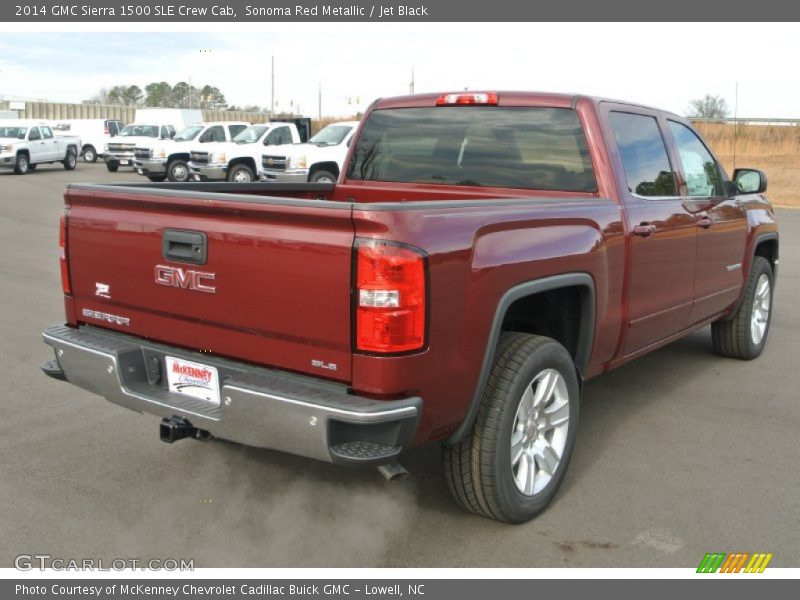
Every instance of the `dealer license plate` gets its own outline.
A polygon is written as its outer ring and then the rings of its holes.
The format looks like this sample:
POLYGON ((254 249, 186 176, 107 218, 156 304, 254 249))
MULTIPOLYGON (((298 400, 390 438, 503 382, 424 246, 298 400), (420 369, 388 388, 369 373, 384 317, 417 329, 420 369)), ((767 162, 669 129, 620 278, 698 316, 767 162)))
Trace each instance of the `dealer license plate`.
POLYGON ((167 356, 165 357, 166 363, 168 387, 170 392, 178 393, 219 405, 220 401, 218 372, 216 368, 193 362, 167 356))
POLYGON ((130 163, 130 161, 126 160, 120 160, 120 164, 123 165, 129 165, 130 163))

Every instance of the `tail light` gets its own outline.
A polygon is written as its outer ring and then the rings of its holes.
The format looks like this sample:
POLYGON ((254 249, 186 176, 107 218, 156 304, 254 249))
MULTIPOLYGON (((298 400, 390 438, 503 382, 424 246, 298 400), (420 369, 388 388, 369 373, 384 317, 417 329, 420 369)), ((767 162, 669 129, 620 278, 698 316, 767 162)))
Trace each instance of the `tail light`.
POLYGON ((459 105, 498 105, 498 94, 494 92, 468 93, 461 93, 445 94, 437 98, 436 106, 459 105))
POLYGON ((426 259, 424 253, 416 248, 385 241, 360 239, 356 241, 356 283, 355 287, 356 321, 356 350, 375 353, 395 353, 419 350, 425 346, 426 318, 426 259))
POLYGON ((63 292, 68 295, 72 293, 71 290, 68 261, 67 260, 67 239, 68 209, 65 209, 60 218, 59 242, 60 254, 60 268, 63 292))

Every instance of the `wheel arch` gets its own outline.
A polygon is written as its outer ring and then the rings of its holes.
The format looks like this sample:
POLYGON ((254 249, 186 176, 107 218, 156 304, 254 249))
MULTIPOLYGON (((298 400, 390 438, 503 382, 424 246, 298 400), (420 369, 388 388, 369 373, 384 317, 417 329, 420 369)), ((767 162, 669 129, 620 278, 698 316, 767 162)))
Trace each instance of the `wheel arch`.
POLYGON ((257 176, 258 172, 257 167, 255 161, 252 157, 238 157, 229 161, 228 168, 230 169, 238 165, 242 164, 252 169, 255 176, 257 176))
POLYGON ((754 243, 751 257, 751 265, 754 256, 761 256, 769 261, 773 270, 773 279, 776 279, 777 269, 779 262, 779 237, 777 232, 769 232, 758 236, 754 243))
POLYGON ((182 160, 188 163, 190 159, 190 152, 176 152, 168 156, 167 163, 168 163, 174 160, 182 160))
POLYGON ((338 178, 340 173, 339 165, 334 161, 327 161, 323 162, 315 163, 309 168, 309 180, 315 172, 322 170, 330 171, 332 173, 338 178))
POLYGON ((595 322, 595 287, 593 278, 587 273, 567 273, 521 283, 506 291, 500 299, 494 314, 477 384, 465 416, 458 428, 444 443, 449 444, 456 444, 467 435, 473 424, 493 365, 497 344, 510 310, 516 303, 552 292, 563 290, 575 290, 579 300, 578 307, 580 319, 573 356, 579 381, 588 368, 594 336, 595 322))

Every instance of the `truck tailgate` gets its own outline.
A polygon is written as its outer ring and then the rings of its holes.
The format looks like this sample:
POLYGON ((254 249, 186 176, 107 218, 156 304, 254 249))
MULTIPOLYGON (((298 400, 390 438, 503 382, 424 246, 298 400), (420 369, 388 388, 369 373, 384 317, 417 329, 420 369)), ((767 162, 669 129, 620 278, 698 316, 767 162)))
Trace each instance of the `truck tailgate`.
MULTIPOLYGON (((69 211, 67 230, 70 275, 78 321, 117 330, 165 343, 255 363, 349 382, 351 367, 350 287, 351 257, 354 236, 350 207, 347 203, 252 196, 100 186, 74 186, 65 192, 69 211), (192 248, 192 240, 204 239, 206 259, 201 265, 173 256, 192 248), (178 239, 169 253, 163 238, 178 239), (203 234, 186 238, 183 233, 203 234)), ((194 248, 192 257, 202 253, 194 248)))

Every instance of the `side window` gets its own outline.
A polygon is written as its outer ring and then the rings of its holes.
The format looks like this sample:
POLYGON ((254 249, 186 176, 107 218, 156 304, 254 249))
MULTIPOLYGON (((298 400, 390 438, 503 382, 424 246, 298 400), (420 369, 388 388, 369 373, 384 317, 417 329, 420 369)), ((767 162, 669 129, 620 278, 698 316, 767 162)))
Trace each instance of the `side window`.
POLYGON ((109 135, 113 137, 117 135, 118 133, 118 129, 117 122, 113 121, 109 121, 107 126, 109 135))
POLYGON ((38 128, 34 127, 35 128, 31 128, 29 135, 29 141, 33 141, 41 139, 41 136, 38 128))
POLYGON ((675 141, 687 186, 687 195, 694 197, 701 197, 722 196, 722 183, 719 171, 713 158, 696 134, 690 129, 684 125, 673 121, 668 121, 669 127, 675 141))
POLYGON ((222 126, 213 126, 205 131, 202 135, 199 141, 202 143, 209 142, 218 142, 225 141, 225 137, 224 130, 222 126))
POLYGON ((42 135, 44 139, 52 139, 53 135, 52 130, 48 127, 41 127, 41 129, 42 135))
POLYGON ((228 128, 230 133, 230 137, 232 138, 245 129, 247 127, 245 125, 237 124, 233 125, 229 125, 228 128))
POLYGON ((169 133, 167 127, 162 125, 160 129, 160 138, 165 139, 169 137, 169 133))
POLYGON ((612 127, 621 156, 629 190, 637 195, 646 197, 677 196, 674 176, 669 161, 665 143, 661 135, 656 119, 650 116, 618 112, 612 112, 610 116, 612 127))
POLYGON ((177 133, 175 127, 171 125, 168 125, 167 128, 169 138, 173 138, 176 134, 177 133))
POLYGON ((288 143, 291 143, 291 138, 288 127, 279 127, 270 132, 267 136, 265 140, 265 145, 276 145, 288 143))

